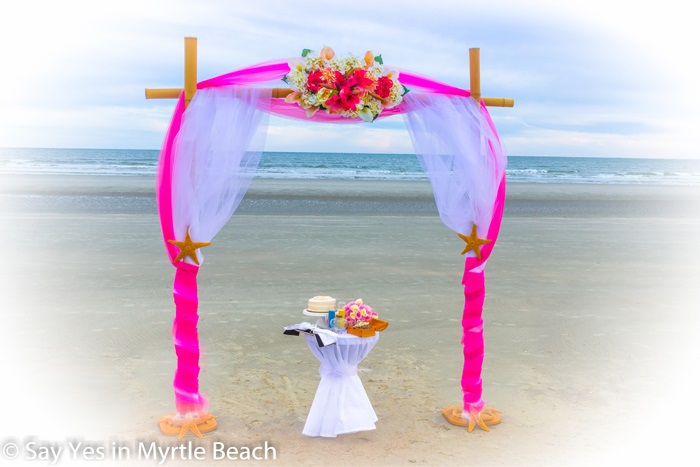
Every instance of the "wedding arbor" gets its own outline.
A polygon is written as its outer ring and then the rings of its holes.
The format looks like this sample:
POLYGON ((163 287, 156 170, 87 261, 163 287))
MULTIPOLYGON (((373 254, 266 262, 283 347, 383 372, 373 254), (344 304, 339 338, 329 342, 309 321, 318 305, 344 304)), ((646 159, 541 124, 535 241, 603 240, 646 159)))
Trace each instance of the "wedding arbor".
POLYGON ((253 179, 264 145, 269 114, 327 124, 349 124, 366 122, 402 114, 419 161, 428 175, 441 220, 464 241, 465 266, 462 281, 464 287, 462 403, 444 408, 443 414, 452 424, 467 426, 470 432, 477 423, 484 429, 500 421, 499 412, 484 407, 481 374, 484 351, 482 310, 485 296, 484 269, 498 237, 504 205, 506 156, 486 106, 513 106, 513 99, 480 97, 479 49, 470 49, 470 90, 461 89, 409 71, 385 66, 380 55, 338 57, 326 46, 318 53, 305 49, 300 57, 264 62, 197 83, 195 38, 185 38, 185 89, 146 89, 146 98, 178 98, 160 155, 157 177, 157 201, 162 233, 168 257, 175 268, 173 292, 175 307, 173 335, 177 361, 174 383, 176 413, 162 417, 159 422, 162 432, 183 437, 189 430, 198 435, 216 428, 215 418, 208 412, 207 401, 199 390, 199 356, 197 274, 203 257, 199 249, 207 246, 235 212, 253 179), (289 87, 275 87, 284 81, 289 87))

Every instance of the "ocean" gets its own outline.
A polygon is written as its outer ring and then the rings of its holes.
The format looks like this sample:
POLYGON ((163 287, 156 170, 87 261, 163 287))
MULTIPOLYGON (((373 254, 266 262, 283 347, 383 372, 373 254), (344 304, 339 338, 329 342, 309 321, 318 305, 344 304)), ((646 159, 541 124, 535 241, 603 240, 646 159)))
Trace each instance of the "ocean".
MULTIPOLYGON (((510 156, 508 160, 507 179, 509 183, 560 183, 700 185, 700 160, 690 159, 672 159, 510 156)), ((265 152, 262 157, 256 177, 265 178, 292 179, 350 179, 373 180, 426 180, 427 176, 422 170, 414 154, 307 153, 287 152, 265 152)), ((1 148, 0 149, 0 173, 141 176, 155 176, 159 150, 97 149, 1 148)))

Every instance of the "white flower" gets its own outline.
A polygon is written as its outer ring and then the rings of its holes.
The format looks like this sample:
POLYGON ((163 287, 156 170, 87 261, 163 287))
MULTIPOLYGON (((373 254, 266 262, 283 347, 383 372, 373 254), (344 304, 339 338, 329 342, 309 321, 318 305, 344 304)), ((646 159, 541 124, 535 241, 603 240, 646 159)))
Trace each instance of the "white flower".
POLYGON ((317 97, 320 102, 323 103, 332 96, 333 92, 333 91, 327 88, 321 88, 317 93, 317 97))
POLYGON ((368 122, 372 122, 374 119, 374 115, 370 108, 368 107, 363 107, 362 109, 357 112, 357 114, 363 121, 368 122))

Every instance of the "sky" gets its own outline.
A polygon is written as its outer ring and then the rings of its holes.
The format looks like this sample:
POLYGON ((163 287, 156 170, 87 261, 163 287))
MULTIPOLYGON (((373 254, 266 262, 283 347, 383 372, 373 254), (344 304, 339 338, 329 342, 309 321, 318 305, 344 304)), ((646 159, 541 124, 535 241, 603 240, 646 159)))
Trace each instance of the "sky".
MULTIPOLYGON (((406 69, 464 88, 469 88, 468 48, 481 49, 481 87, 483 97, 513 97, 515 107, 489 109, 509 156, 567 156, 699 158, 700 99, 693 83, 699 82, 696 47, 700 36, 686 0, 635 2, 624 0, 553 1, 389 0, 337 2, 266 0, 244 1, 180 0, 24 1, 3 8, 0 24, 2 59, 0 86, 5 95, 0 101, 0 147, 32 147, 160 149, 176 101, 144 99, 144 88, 182 87, 184 37, 198 38, 198 80, 202 80, 267 60, 298 56, 304 48, 319 50, 326 44, 342 56, 351 53, 362 56, 367 49, 383 57, 385 65, 406 69)), ((412 145, 401 116, 357 125, 326 125, 272 117, 265 150, 391 153, 413 153, 412 145)))

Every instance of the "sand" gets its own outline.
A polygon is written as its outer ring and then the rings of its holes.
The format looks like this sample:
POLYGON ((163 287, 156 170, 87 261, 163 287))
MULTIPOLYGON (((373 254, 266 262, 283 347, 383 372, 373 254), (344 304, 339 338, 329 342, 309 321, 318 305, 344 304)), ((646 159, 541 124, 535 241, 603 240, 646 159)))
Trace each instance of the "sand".
MULTIPOLYGON (((210 450, 216 441, 231 446, 274 445, 278 465, 585 465, 650 460, 691 463, 697 429, 699 328, 700 198, 698 187, 511 184, 500 239, 486 270, 484 398, 504 413, 503 422, 488 433, 451 426, 440 416, 442 407, 460 401, 462 241, 439 221, 428 183, 282 180, 256 180, 238 211, 205 251, 205 262, 199 275, 202 387, 220 427, 202 440, 185 438, 210 450), (391 323, 358 372, 379 419, 376 430, 327 439, 303 437, 301 431, 319 380, 317 363, 302 338, 282 335, 282 327, 308 319, 300 313, 309 297, 325 293, 346 301, 361 297, 391 323)), ((31 440, 60 445, 75 440, 106 448, 106 460, 91 465, 109 465, 111 448, 153 441, 162 446, 180 445, 158 433, 157 418, 175 409, 171 383, 176 360, 171 340, 173 271, 163 249, 154 198, 154 181, 146 177, 116 177, 3 175, 0 179, 1 308, 0 344, 3 408, 0 444, 15 443, 26 460, 31 440)), ((167 465, 198 465, 193 459, 167 465)), ((65 455, 58 462, 73 465, 65 455)))

